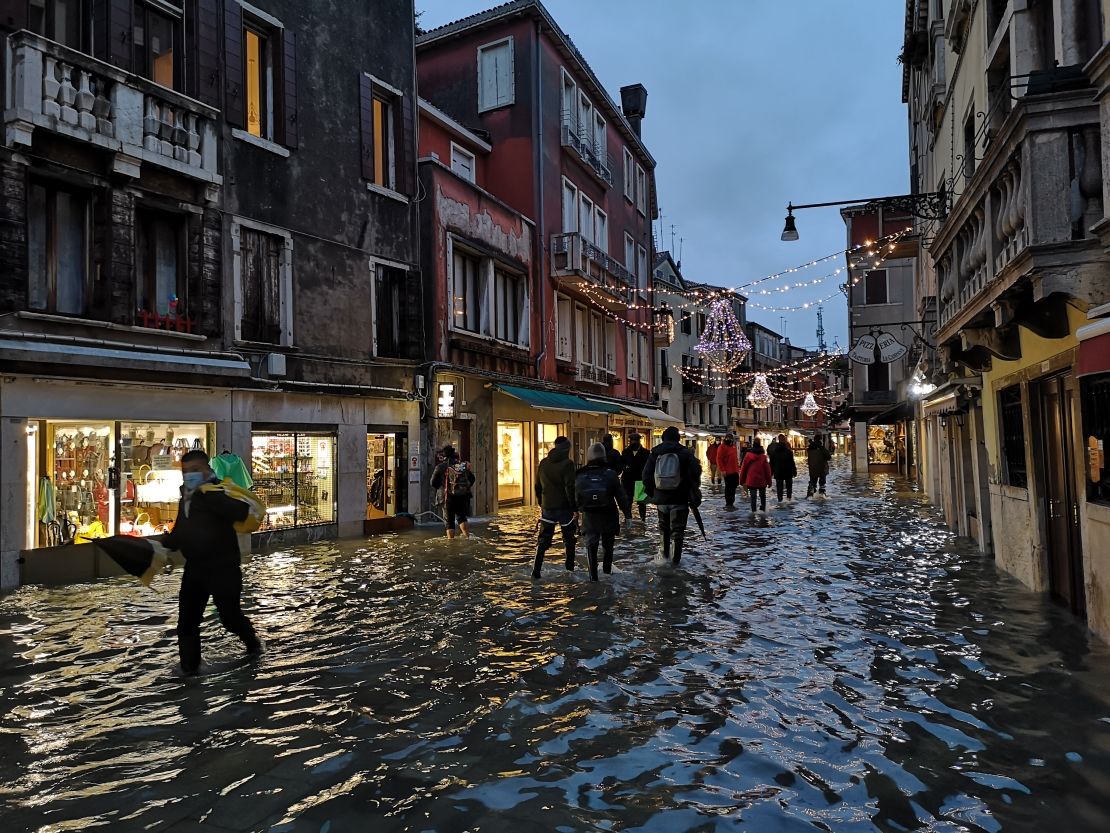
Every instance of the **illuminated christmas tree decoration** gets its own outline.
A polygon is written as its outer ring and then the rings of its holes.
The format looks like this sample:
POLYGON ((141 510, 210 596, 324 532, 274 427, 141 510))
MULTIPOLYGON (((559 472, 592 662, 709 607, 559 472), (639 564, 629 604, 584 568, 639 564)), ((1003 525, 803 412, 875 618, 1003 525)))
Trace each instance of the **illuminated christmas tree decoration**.
POLYGON ((713 369, 726 374, 741 364, 751 350, 752 346, 733 312, 731 303, 720 298, 712 303, 706 320, 706 324, 700 340, 693 349, 700 354, 713 369))
POLYGON ((809 417, 813 417, 820 410, 820 406, 818 405, 812 392, 806 394, 803 404, 799 407, 802 413, 809 417))
POLYGON ((760 373, 756 374, 754 382, 748 397, 750 404, 755 408, 765 408, 770 406, 774 402, 774 397, 768 383, 766 374, 760 373))

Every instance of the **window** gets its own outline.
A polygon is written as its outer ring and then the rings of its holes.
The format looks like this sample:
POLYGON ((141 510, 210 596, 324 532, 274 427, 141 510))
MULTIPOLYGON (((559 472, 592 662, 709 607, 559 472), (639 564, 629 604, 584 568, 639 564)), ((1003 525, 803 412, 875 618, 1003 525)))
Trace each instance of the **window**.
MULTIPOLYGON (((284 157, 289 155, 283 148, 294 148, 298 145, 296 42, 296 33, 284 27, 280 20, 242 0, 227 0, 224 4, 223 35, 223 114, 237 139, 263 147, 284 157)), ((216 70, 215 56, 208 56, 206 48, 197 53, 196 77, 189 80, 201 91, 210 91, 212 82, 205 79, 216 70), (201 60, 211 61, 211 66, 205 67, 201 60)), ((162 9, 167 0, 144 0, 162 9)), ((211 103, 219 103, 217 95, 211 103)))
POLYGON ((592 144, 592 138, 591 134, 593 129, 594 117, 593 108, 592 104, 585 95, 579 95, 579 104, 578 130, 584 144, 588 146, 592 144))
POLYGON ((241 311, 239 336, 242 340, 276 344, 282 342, 282 319, 283 253, 288 241, 280 236, 241 226, 238 231, 239 236, 240 298, 241 311))
POLYGON ((692 334, 691 313, 687 310, 682 310, 680 318, 680 330, 682 334, 688 335, 692 334))
POLYGON ((274 433, 259 431, 251 434, 252 446, 251 462, 254 490, 269 508, 261 529, 267 530, 335 523, 337 515, 337 436, 333 433, 274 433))
POLYGON ((578 304, 575 308, 575 340, 576 360, 581 364, 591 364, 591 355, 589 349, 589 318, 585 307, 578 304))
POLYGON ((607 165, 607 144, 606 121, 599 114, 595 114, 593 142, 594 148, 598 158, 601 163, 607 165))
POLYGON ((494 269, 493 302, 493 336, 499 340, 522 346, 527 345, 527 317, 529 305, 527 303, 524 278, 518 274, 494 269))
POLYGON ((636 202, 637 208, 641 213, 646 214, 647 206, 647 196, 646 175, 644 170, 638 163, 636 166, 636 202))
POLYGON ((605 369, 610 373, 616 374, 616 354, 617 350, 616 339, 616 324, 611 320, 606 320, 604 324, 605 350, 605 369))
POLYGON ((600 368, 605 366, 605 351, 604 320, 600 313, 591 313, 590 324, 590 343, 593 365, 600 368))
POLYGON ((573 358, 572 344, 573 334, 573 306, 570 300, 563 296, 557 296, 556 303, 557 333, 557 345, 556 352, 557 358, 568 360, 573 358))
MULTIPOLYGON (((403 143, 399 142, 400 115, 403 98, 400 92, 364 73, 361 77, 361 132, 363 163, 362 176, 373 184, 392 191, 398 191, 398 147, 404 147, 403 143)), ((454 168, 454 151, 452 151, 452 165, 454 168)))
POLYGON ((453 249, 452 266, 452 324, 453 328, 481 334, 484 330, 481 313, 484 306, 483 299, 484 291, 480 273, 481 265, 480 259, 456 247, 453 249))
MULTIPOLYGON (((144 210, 139 213, 136 273, 136 309, 148 316, 185 316, 187 307, 186 298, 185 240, 186 224, 182 217, 144 210)), ((143 317, 142 324, 149 326, 149 317, 143 317)))
POLYGON ((636 334, 630 326, 626 330, 627 362, 627 376, 629 380, 635 380, 639 377, 638 358, 638 344, 636 334))
POLYGON ((999 395, 999 406, 1002 437, 1003 484, 1026 489, 1028 485, 1024 423, 1020 385, 1013 385, 1002 390, 999 395))
POLYGON ((606 213, 599 208, 596 208, 594 220, 594 242, 598 249, 607 254, 608 252, 608 234, 607 217, 606 213))
POLYGON ((634 239, 627 233, 624 234, 624 264, 629 273, 635 274, 636 270, 636 245, 634 239))
POLYGON ((44 184, 32 183, 28 208, 28 305, 30 309, 63 314, 81 315, 86 312, 89 247, 89 200, 86 194, 44 184))
POLYGON ((272 51, 270 47, 270 40, 261 28, 247 22, 244 29, 244 43, 246 67, 246 126, 249 133, 260 138, 273 139, 272 99, 273 73, 272 51))
POLYGON ((647 334, 638 331, 637 336, 639 350, 639 359, 640 379, 646 382, 650 382, 652 378, 652 368, 650 367, 651 357, 651 351, 648 340, 647 334))
POLYGON ((700 338, 704 333, 707 324, 707 318, 704 313, 698 312, 696 315, 696 333, 700 338))
POLYGON ((164 87, 175 89, 180 84, 174 83, 179 79, 181 50, 178 45, 182 27, 183 9, 165 0, 159 0, 158 4, 137 2, 134 7, 133 38, 136 72, 164 87))
POLYGON ((515 99, 513 56, 513 40, 511 37, 504 40, 478 48, 479 113, 485 111, 513 104, 515 99))
POLYGON ((405 358, 404 316, 402 310, 404 302, 404 288, 406 273, 398 268, 378 264, 375 289, 373 297, 374 305, 374 354, 380 357, 405 358))
POLYGON ((865 297, 864 303, 868 305, 889 303, 887 270, 883 269, 869 271, 866 275, 864 291, 865 297))
POLYGON ((867 391, 890 391, 890 366, 886 363, 877 361, 867 366, 867 391))
POLYGON ((475 182, 475 155, 453 143, 451 145, 451 170, 462 178, 471 183, 475 182))
POLYGON ((637 264, 637 269, 635 273, 638 279, 637 284, 641 289, 646 289, 648 285, 648 269, 647 250, 642 246, 637 246, 637 253, 638 257, 637 264))
POLYGON ((1107 446, 1110 442, 1110 374, 1102 373, 1081 378, 1081 396, 1083 415, 1085 453, 1087 464, 1085 468, 1088 500, 1105 504, 1110 503, 1110 469, 1106 457, 1107 446))
POLYGON ((578 231, 578 192, 576 187, 565 178, 563 181, 563 231, 567 233, 578 231))
POLYGON ((595 237, 594 230, 594 205, 592 201, 584 195, 580 194, 579 213, 579 230, 583 238, 592 243, 595 237))
POLYGON ((562 91, 562 122, 566 125, 572 135, 577 135, 578 127, 577 86, 568 74, 564 71, 562 77, 563 86, 562 91))
POLYGON ((85 42, 85 8, 83 0, 30 0, 29 30, 76 50, 83 50, 85 42))
POLYGON ((635 202, 635 169, 634 158, 631 152, 625 147, 623 153, 624 166, 623 168, 624 180, 623 184, 624 192, 624 196, 631 202, 635 202))

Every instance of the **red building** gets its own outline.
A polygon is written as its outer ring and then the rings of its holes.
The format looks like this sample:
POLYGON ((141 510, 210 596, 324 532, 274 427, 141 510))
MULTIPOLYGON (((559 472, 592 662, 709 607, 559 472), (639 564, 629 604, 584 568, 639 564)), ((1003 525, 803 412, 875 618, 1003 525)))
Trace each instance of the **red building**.
POLYGON ((487 492, 478 494, 477 512, 531 500, 535 465, 558 434, 571 436, 579 461, 588 445, 609 430, 622 441, 624 432, 654 426, 655 402, 650 280, 651 224, 656 214, 653 159, 639 137, 647 93, 639 84, 621 89, 623 110, 614 103, 569 38, 537 0, 518 0, 425 33, 417 39, 418 86, 426 102, 421 114, 422 239, 431 360, 427 380, 444 409, 429 416, 426 436, 434 448, 449 438, 475 459, 479 480, 487 474, 487 492))

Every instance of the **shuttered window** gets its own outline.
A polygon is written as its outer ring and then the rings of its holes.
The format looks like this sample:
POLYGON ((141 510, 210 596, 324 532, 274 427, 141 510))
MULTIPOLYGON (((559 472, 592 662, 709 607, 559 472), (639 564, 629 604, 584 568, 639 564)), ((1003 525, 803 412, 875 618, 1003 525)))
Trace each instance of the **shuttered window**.
POLYGON ((281 257, 285 241, 279 236, 244 227, 240 230, 241 284, 242 312, 240 337, 244 340, 276 344, 281 342, 281 257))
POLYGON ((363 72, 360 76, 360 108, 361 168, 363 178, 378 186, 410 196, 414 195, 415 177, 413 171, 413 159, 415 148, 412 113, 413 102, 409 100, 399 91, 363 72))
POLYGON ((85 314, 88 303, 89 228, 89 196, 84 192, 55 187, 49 184, 33 183, 29 189, 27 230, 28 242, 29 309, 48 312, 75 315, 85 314))
POLYGON ((297 51, 296 34, 270 18, 263 19, 244 12, 237 0, 225 0, 224 32, 225 117, 231 126, 244 129, 251 135, 294 149, 299 143, 297 88, 297 51))
POLYGON ((478 79, 479 111, 481 112, 513 104, 515 99, 513 40, 512 37, 480 47, 478 51, 478 79))

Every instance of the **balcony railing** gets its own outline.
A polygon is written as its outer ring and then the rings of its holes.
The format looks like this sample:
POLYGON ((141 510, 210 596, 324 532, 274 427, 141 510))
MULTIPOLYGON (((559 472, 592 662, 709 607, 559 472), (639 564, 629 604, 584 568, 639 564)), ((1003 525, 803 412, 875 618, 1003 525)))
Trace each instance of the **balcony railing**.
POLYGON ((561 123, 561 144, 573 152, 576 157, 584 164, 607 186, 613 186, 613 173, 614 163, 612 158, 603 147, 598 147, 591 126, 580 126, 571 118, 569 113, 563 111, 561 123))
POLYGON ((624 266, 578 233, 553 234, 551 246, 552 276, 558 279, 562 278, 569 279, 566 283, 596 287, 603 291, 591 296, 592 300, 608 307, 627 309, 629 294, 635 285, 635 278, 624 266))
POLYGON ((11 60, 7 72, 8 99, 4 111, 4 142, 9 146, 32 146, 33 131, 42 129, 100 147, 115 154, 114 171, 138 177, 142 163, 151 163, 218 186, 216 110, 206 105, 32 33, 22 30, 9 38, 11 60))

